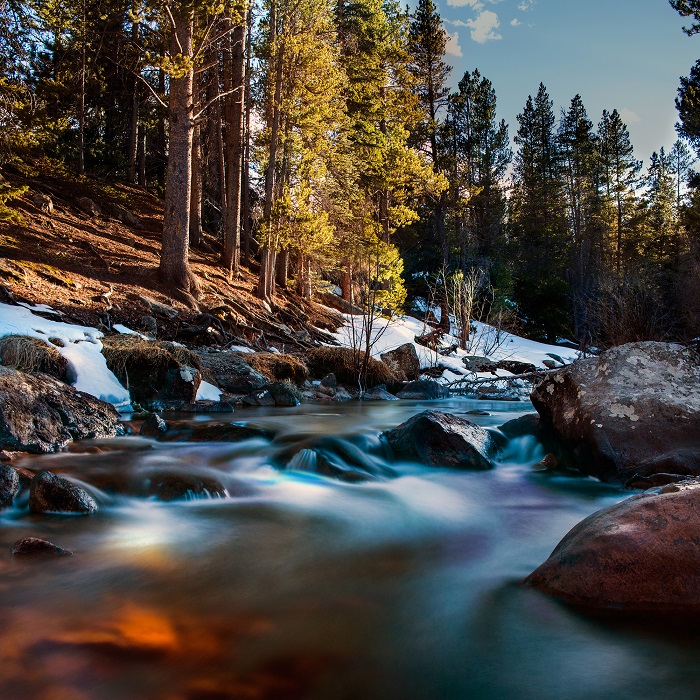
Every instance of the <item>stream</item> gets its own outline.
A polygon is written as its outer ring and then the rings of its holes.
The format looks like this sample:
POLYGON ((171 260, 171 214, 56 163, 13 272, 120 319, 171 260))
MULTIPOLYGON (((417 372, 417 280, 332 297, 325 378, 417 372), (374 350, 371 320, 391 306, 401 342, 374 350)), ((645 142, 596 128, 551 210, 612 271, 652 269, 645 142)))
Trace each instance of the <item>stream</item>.
POLYGON ((589 514, 631 494, 590 478, 563 476, 532 469, 544 454, 530 436, 510 442, 492 472, 458 472, 389 462, 378 435, 427 407, 459 414, 490 428, 532 410, 531 405, 454 399, 436 403, 398 402, 242 410, 231 415, 199 416, 196 421, 241 421, 271 430, 275 439, 254 438, 238 443, 161 443, 136 437, 81 443, 70 452, 24 458, 19 466, 69 475, 93 494, 101 509, 91 516, 29 515, 25 498, 0 514, 0 622, 1 631, 0 698, 55 700, 280 698, 341 699, 480 699, 697 698, 700 686, 699 637, 592 620, 517 583, 547 558, 564 533, 589 514), (170 502, 114 494, 104 486, 126 473, 139 479, 164 466, 217 477, 231 495, 170 502), (302 449, 320 438, 328 449, 363 461, 376 479, 363 483, 347 483, 300 470, 274 468, 281 455, 295 455, 292 466, 304 467, 302 449), (8 554, 13 542, 27 536, 42 537, 75 552, 74 557, 23 559, 8 554), (490 412, 487 416, 465 415, 474 408, 490 412))

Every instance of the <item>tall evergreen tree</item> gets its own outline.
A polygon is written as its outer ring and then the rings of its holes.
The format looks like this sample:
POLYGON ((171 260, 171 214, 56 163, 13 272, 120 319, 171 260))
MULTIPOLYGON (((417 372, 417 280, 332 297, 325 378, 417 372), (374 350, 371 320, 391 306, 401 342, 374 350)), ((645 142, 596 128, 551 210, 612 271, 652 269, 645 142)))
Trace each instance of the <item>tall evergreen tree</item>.
POLYGON ((518 265, 514 272, 516 297, 532 335, 552 341, 568 331, 568 304, 569 288, 565 276, 569 240, 561 159, 556 136, 553 104, 544 85, 540 84, 536 98, 528 97, 524 110, 518 117, 519 127, 515 140, 518 147, 514 165, 514 180, 511 201, 510 228, 517 255, 518 265))
POLYGON ((642 163, 636 160, 627 127, 623 122, 617 110, 609 112, 605 109, 598 127, 599 147, 606 199, 614 207, 615 219, 612 232, 613 244, 614 269, 619 279, 622 275, 623 271, 625 237, 630 232, 636 209, 636 188, 642 163))

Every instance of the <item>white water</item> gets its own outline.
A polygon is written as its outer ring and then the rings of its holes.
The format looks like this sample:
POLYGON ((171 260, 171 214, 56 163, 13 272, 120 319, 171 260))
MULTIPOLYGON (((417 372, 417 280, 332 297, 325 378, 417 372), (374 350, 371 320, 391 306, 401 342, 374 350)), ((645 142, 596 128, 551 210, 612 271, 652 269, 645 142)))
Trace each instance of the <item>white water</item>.
MULTIPOLYGON (((75 556, 47 561, 17 561, 6 554, 0 558, 0 616, 4 650, 0 673, 0 698, 143 698, 465 698, 566 699, 663 697, 696 698, 700 673, 698 640, 657 635, 593 622, 517 583, 546 558, 561 537, 584 516, 629 494, 587 478, 571 478, 532 471, 542 452, 530 437, 511 442, 493 472, 461 472, 386 462, 377 434, 429 405, 396 403, 258 410, 229 416, 275 430, 274 442, 160 444, 137 438, 103 442, 103 454, 69 453, 27 459, 24 466, 66 472, 90 488, 101 508, 93 517, 29 516, 21 504, 0 516, 0 544, 6 551, 19 536, 40 536, 75 551, 75 556), (136 484, 164 466, 219 478, 231 497, 165 503, 113 493, 106 486, 106 477, 136 484), (352 485, 302 471, 279 471, 273 465, 314 445, 319 441, 350 459, 364 459, 370 470, 395 470, 398 476, 352 485)), ((485 426, 501 425, 527 406, 454 400, 429 406, 458 413, 487 408, 491 417, 466 416, 485 426)))

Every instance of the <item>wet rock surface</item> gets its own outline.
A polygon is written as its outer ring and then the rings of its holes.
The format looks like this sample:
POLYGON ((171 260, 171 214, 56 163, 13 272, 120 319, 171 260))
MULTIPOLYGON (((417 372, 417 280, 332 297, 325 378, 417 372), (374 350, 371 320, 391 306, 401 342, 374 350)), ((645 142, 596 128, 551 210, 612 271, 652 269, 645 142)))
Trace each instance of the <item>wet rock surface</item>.
POLYGON ((604 352, 599 357, 583 359, 540 382, 532 393, 532 401, 540 416, 543 433, 559 440, 562 458, 585 473, 593 475, 603 480, 626 481, 636 475, 647 476, 660 472, 688 475, 700 475, 700 356, 694 350, 676 344, 645 342, 627 344, 604 352))
POLYGON ((419 380, 407 383, 397 394, 397 397, 401 399, 424 400, 432 400, 444 398, 448 398, 450 394, 447 388, 435 381, 429 380, 419 380))
POLYGON ((20 487, 20 478, 18 472, 10 466, 2 464, 0 466, 0 508, 4 508, 11 505, 20 487))
POLYGON ((62 512, 88 514, 94 512, 98 509, 96 502, 86 491, 71 482, 48 471, 41 471, 31 480, 30 489, 29 508, 31 512, 37 513, 52 512, 62 512))
POLYGON ((202 352, 200 356, 203 367, 207 374, 220 389, 232 394, 245 394, 261 388, 268 384, 268 380, 261 374, 248 365, 240 356, 232 352, 202 352))
POLYGON ((587 608, 623 611, 700 612, 700 482, 694 481, 665 486, 633 497, 593 514, 574 527, 560 542, 547 560, 524 580, 524 584, 577 606, 587 608))
POLYGON ((32 537, 26 537, 15 542, 11 550, 12 555, 21 557, 28 556, 68 556, 73 554, 73 552, 43 539, 32 537))
POLYGON ((497 445, 489 432, 471 422, 454 415, 435 411, 426 411, 415 416, 392 430, 386 431, 383 435, 397 457, 419 462, 430 466, 480 470, 487 470, 492 468, 491 460, 497 451, 497 445))
POLYGON ((123 429, 119 422, 119 414, 112 406, 90 395, 78 391, 47 375, 30 375, 10 368, 0 367, 0 449, 41 453, 58 451, 74 439, 112 437, 121 433, 123 429))

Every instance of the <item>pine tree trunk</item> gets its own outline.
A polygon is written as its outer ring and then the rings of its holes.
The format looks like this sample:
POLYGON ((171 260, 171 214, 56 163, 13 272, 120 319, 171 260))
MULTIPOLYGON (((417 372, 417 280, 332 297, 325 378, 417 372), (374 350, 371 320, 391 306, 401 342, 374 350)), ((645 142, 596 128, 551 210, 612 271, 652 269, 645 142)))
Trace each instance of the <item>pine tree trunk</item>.
POLYGON ((138 132, 138 157, 139 161, 138 174, 138 183, 139 187, 144 188, 146 187, 146 168, 147 146, 147 133, 144 125, 139 123, 138 132))
MULTIPOLYGON (((265 176, 265 184, 264 225, 268 227, 267 239, 261 249, 261 256, 258 289, 258 297, 267 300, 271 296, 274 280, 274 254, 271 216, 273 208, 273 200, 275 188, 275 172, 279 142, 281 96, 283 72, 284 48, 280 47, 277 51, 275 71, 275 89, 269 116, 271 129, 268 160, 265 176)), ((276 9, 274 1, 270 11, 270 21, 273 46, 277 39, 276 32, 276 9)))
MULTIPOLYGON (((156 151, 158 155, 156 174, 158 185, 161 191, 165 189, 166 171, 166 118, 167 116, 165 110, 159 106, 158 109, 157 142, 156 151)), ((159 71, 159 95, 165 95, 165 73, 161 68, 159 71)))
POLYGON ((341 295, 342 299, 350 303, 353 303, 352 280, 351 267, 349 263, 346 263, 345 267, 341 273, 340 283, 341 289, 341 295))
MULTIPOLYGON (((139 123, 140 91, 140 85, 137 77, 134 77, 132 86, 133 90, 132 108, 127 159, 127 179, 131 184, 136 183, 137 170, 139 123)), ((132 25, 131 38, 135 45, 138 41, 138 23, 133 21, 132 25)))
POLYGON ((287 248, 283 248, 277 257, 276 276, 276 284, 284 290, 287 286, 289 270, 289 251, 287 248))
POLYGON ((230 275, 239 273, 241 232, 241 197, 243 150, 243 125, 245 70, 244 50, 245 34, 245 26, 242 24, 235 27, 232 33, 232 45, 228 53, 225 71, 225 88, 234 92, 226 97, 226 178, 227 204, 224 220, 224 244, 223 265, 230 275))
MULTIPOLYGON (((191 67, 183 76, 171 76, 169 102, 169 146, 161 259, 159 270, 160 277, 168 285, 186 292, 198 292, 197 281, 189 266, 188 253, 192 165, 193 119, 193 71, 191 67)), ((191 57, 193 41, 193 20, 191 12, 181 6, 175 6, 173 10, 174 26, 170 41, 170 53, 174 56, 180 53, 191 57)))
POLYGON ((193 130, 192 161, 189 235, 189 245, 192 247, 197 247, 201 244, 202 226, 202 166, 201 143, 201 128, 198 123, 193 130))
POLYGON ((84 1, 83 5, 82 24, 82 38, 81 61, 79 108, 79 133, 78 156, 78 172, 82 175, 85 171, 84 155, 85 151, 85 114, 86 80, 86 10, 84 1))
POLYGON ((251 66, 252 44, 252 3, 250 3, 247 15, 246 28, 246 52, 244 111, 245 118, 244 127, 244 141, 241 188, 242 207, 242 248, 246 266, 250 267, 250 248, 252 235, 251 229, 250 192, 250 178, 249 174, 250 162, 250 136, 251 98, 251 66))

